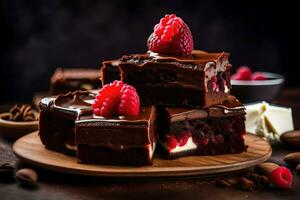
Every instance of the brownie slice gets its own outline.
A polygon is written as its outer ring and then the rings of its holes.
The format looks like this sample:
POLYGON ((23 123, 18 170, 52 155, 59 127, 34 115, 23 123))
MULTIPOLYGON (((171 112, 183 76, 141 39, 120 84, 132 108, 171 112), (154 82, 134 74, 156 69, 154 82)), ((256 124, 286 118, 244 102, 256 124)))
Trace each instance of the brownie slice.
POLYGON ((208 53, 203 51, 195 50, 190 56, 184 57, 161 55, 155 53, 137 54, 122 57, 121 59, 103 62, 101 70, 102 82, 103 85, 114 81, 115 80, 120 80, 133 86, 137 89, 141 102, 144 106, 151 105, 161 105, 171 107, 207 107, 221 103, 226 99, 229 94, 231 86, 230 83, 230 75, 231 65, 228 60, 229 54, 224 52, 220 53, 208 53))
POLYGON ((79 90, 86 90, 97 89, 101 87, 101 82, 99 81, 100 75, 100 74, 99 70, 94 69, 78 68, 62 69, 64 68, 57 68, 52 77, 51 78, 51 86, 50 91, 52 95, 60 94, 64 93, 73 92, 79 90))
POLYGON ((78 120, 76 120, 76 142, 78 149, 76 154, 81 163, 95 163, 107 165, 116 165, 139 166, 148 165, 152 164, 152 159, 156 144, 158 132, 157 132, 159 120, 158 119, 158 112, 156 107, 142 107, 139 116, 133 117, 124 117, 106 118, 90 115, 81 115, 78 120))
POLYGON ((91 104, 94 98, 94 95, 86 91, 78 91, 73 93, 69 93, 65 95, 59 95, 56 99, 56 97, 43 98, 40 103, 39 132, 40 137, 43 144, 49 149, 67 154, 74 155, 76 151, 75 140, 75 135, 74 131, 75 127, 75 121, 77 118, 78 114, 86 112, 91 112, 91 104))
POLYGON ((239 153, 247 150, 244 141, 246 132, 245 129, 245 108, 235 97, 230 96, 223 103, 204 109, 169 108, 164 109, 162 126, 160 130, 160 142, 168 158, 176 158, 189 155, 211 155, 233 153, 239 153))

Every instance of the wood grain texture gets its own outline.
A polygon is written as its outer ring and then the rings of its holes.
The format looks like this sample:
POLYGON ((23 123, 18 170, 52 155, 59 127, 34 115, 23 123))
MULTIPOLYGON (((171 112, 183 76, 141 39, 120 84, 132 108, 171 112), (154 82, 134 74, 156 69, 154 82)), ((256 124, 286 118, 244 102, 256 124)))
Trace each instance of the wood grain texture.
POLYGON ((181 158, 174 160, 166 160, 159 158, 154 158, 153 166, 139 167, 110 166, 98 165, 82 164, 78 163, 76 158, 46 149, 41 142, 37 132, 34 132, 21 138, 14 143, 13 150, 17 157, 22 161, 32 165, 51 170, 67 173, 88 175, 97 176, 126 177, 159 177, 182 176, 186 176, 205 175, 228 172, 245 169, 265 161, 271 156, 272 150, 269 144, 259 137, 249 134, 246 137, 246 144, 249 146, 247 152, 237 154, 233 154, 210 156, 192 156, 181 158))

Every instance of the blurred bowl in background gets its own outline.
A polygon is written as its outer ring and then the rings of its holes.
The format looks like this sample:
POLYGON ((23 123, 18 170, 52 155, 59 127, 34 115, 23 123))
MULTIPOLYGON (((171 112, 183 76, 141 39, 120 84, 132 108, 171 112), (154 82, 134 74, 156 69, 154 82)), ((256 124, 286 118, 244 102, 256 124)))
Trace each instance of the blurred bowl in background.
POLYGON ((282 87, 285 80, 283 75, 273 73, 265 72, 260 72, 263 74, 269 79, 267 80, 231 80, 232 89, 231 90, 231 94, 235 96, 243 103, 250 103, 263 101, 267 101, 271 102, 279 93, 282 87))
MULTIPOLYGON (((10 115, 10 113, 1 113, 0 116, 0 135, 8 139, 15 140, 27 134, 38 130, 38 126, 39 122, 38 120, 25 122, 20 122, 5 120, 6 116, 10 115)), ((36 117, 38 116, 38 113, 35 113, 36 117)))

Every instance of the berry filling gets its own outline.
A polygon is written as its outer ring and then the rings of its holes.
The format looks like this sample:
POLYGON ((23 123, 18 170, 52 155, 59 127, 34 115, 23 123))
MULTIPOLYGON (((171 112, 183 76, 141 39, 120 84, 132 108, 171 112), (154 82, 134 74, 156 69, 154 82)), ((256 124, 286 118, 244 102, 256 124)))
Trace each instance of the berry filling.
POLYGON ((181 147, 185 145, 191 136, 193 141, 196 145, 199 152, 199 154, 213 154, 228 153, 241 152, 245 150, 244 142, 245 134, 244 116, 235 116, 237 117, 217 118, 189 120, 171 123, 170 129, 172 134, 167 136, 167 141, 171 138, 177 142, 167 142, 168 148, 170 150, 177 147, 177 146, 181 147))
POLYGON ((217 76, 214 76, 207 82, 207 86, 208 90, 212 93, 221 92, 219 91, 224 92, 225 92, 226 88, 228 87, 227 84, 226 80, 225 73, 221 72, 218 72, 217 76))

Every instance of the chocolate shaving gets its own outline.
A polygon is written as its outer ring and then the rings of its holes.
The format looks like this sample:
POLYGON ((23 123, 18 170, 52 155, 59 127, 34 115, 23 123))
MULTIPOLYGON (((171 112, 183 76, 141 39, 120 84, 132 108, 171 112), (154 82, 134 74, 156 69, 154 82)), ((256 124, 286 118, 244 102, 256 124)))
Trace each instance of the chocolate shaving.
POLYGON ((12 107, 9 112, 11 114, 9 115, 2 119, 13 121, 15 121, 19 122, 24 121, 28 122, 29 121, 33 121, 37 120, 35 114, 34 116, 34 111, 30 105, 16 105, 12 107))

